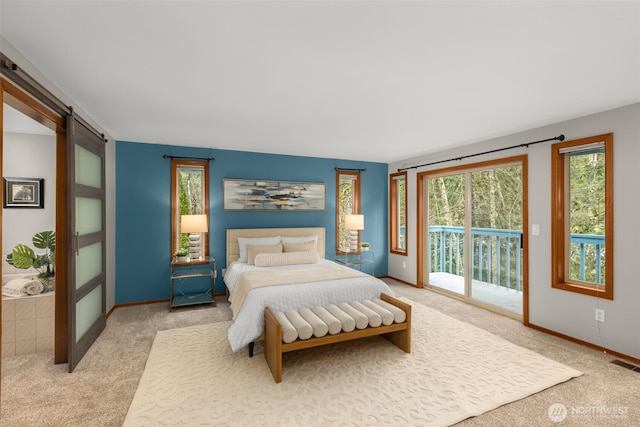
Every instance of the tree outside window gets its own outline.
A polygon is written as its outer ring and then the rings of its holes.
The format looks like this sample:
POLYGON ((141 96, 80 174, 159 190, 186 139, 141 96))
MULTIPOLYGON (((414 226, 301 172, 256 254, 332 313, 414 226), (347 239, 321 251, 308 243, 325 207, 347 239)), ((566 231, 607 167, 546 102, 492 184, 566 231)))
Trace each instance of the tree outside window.
POLYGON ((552 145, 552 183, 554 191, 552 198, 552 237, 553 287, 613 300, 613 134, 606 134, 552 145))
POLYGON ((407 198, 406 196, 407 172, 403 171, 390 175, 390 242, 390 252, 402 255, 407 255, 407 198))
POLYGON ((360 205, 360 172, 352 172, 338 171, 336 175, 336 252, 349 251, 349 231, 344 228, 344 219, 346 215, 359 213, 360 205))

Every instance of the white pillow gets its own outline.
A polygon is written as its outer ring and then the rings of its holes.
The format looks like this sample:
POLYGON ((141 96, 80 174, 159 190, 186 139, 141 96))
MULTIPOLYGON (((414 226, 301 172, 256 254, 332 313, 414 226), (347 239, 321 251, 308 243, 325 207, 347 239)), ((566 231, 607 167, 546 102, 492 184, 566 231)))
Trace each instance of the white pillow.
POLYGON ((288 237, 284 236, 281 238, 282 243, 304 243, 312 241, 317 242, 319 236, 315 235, 308 235, 310 236, 292 237, 288 237))
POLYGON ((317 251, 317 241, 309 241, 304 243, 283 243, 283 252, 291 252, 312 251, 317 251))
POLYGON ((311 264, 318 263, 319 259, 317 252, 309 251, 305 252, 292 252, 270 253, 261 253, 257 255, 254 260, 256 266, 261 267, 272 267, 288 265, 311 264))
POLYGON ((238 237, 239 251, 239 257, 238 262, 247 262, 247 244, 260 245, 272 245, 277 244, 281 242, 281 236, 273 236, 271 237, 247 238, 242 237, 238 237))
POLYGON ((259 254, 264 253, 283 253, 283 247, 281 243, 273 245, 259 245, 247 244, 247 264, 252 265, 254 264, 255 257, 259 254))

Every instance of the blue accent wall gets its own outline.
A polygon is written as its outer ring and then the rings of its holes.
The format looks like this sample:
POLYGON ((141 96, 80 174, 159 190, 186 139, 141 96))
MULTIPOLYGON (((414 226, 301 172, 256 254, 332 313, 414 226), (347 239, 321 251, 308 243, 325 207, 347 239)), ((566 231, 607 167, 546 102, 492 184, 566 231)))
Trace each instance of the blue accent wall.
POLYGON ((116 304, 168 299, 171 250, 171 161, 162 155, 193 157, 216 157, 210 165, 210 252, 217 260, 216 293, 224 292, 221 270, 225 265, 226 229, 235 228, 302 227, 306 226, 326 227, 326 258, 333 259, 335 244, 335 167, 368 169, 361 176, 361 211, 365 217, 365 228, 361 233, 361 239, 370 242, 375 254, 375 272, 377 276, 387 275, 388 261, 388 164, 282 155, 116 141, 116 304), (326 184, 326 211, 249 212, 224 211, 222 204, 222 184, 224 178, 318 182, 326 184))

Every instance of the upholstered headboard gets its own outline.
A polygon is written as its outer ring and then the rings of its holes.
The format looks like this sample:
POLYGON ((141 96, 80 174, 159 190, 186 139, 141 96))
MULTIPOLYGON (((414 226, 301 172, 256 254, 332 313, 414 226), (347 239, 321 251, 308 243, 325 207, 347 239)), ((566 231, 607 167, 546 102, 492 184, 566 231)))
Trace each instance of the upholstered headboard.
POLYGON ((325 227, 301 227, 299 228, 270 228, 248 229, 227 229, 226 244, 226 262, 227 266, 232 262, 239 258, 239 252, 238 237, 269 237, 274 236, 297 237, 309 236, 313 235, 318 237, 317 244, 317 252, 321 258, 325 258, 325 227))

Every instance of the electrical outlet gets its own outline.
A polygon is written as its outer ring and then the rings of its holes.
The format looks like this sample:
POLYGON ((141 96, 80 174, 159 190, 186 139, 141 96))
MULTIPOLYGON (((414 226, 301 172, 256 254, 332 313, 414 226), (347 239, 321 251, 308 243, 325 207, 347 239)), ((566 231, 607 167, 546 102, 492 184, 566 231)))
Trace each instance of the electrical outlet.
POLYGON ((538 236, 540 233, 540 225, 536 224, 533 224, 532 227, 532 233, 530 233, 534 236, 538 236))
POLYGON ((226 272, 226 268, 222 268, 221 271, 223 277, 225 276, 226 272))
POLYGON ((406 261, 403 261, 402 264, 403 269, 407 268, 406 267, 406 261))
POLYGON ((605 311, 602 309, 595 309, 595 320, 599 322, 605 322, 605 311))

